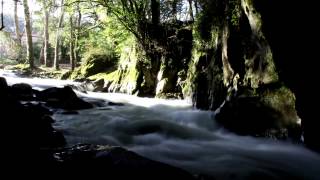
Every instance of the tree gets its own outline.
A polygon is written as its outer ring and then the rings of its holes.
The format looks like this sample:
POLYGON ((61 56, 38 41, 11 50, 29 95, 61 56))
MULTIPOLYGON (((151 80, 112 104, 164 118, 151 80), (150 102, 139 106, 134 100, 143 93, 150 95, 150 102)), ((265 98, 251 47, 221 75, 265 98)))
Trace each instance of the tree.
POLYGON ((19 28, 19 20, 17 10, 18 12, 18 0, 14 0, 14 18, 15 28, 16 38, 18 46, 22 47, 21 46, 21 39, 22 35, 19 28))
POLYGON ((59 51, 61 47, 61 32, 63 23, 64 13, 64 0, 61 0, 60 16, 59 19, 58 26, 56 34, 55 46, 54 63, 54 67, 57 71, 59 68, 59 59, 60 59, 59 55, 59 51))
POLYGON ((188 0, 189 4, 189 12, 191 21, 194 21, 193 10, 193 3, 192 5, 193 0, 188 0))
POLYGON ((1 23, 0 32, 3 28, 4 30, 4 23, 3 10, 3 0, 1 2, 1 23))
POLYGON ((44 64, 47 68, 49 64, 49 62, 48 64, 49 58, 49 14, 47 4, 47 0, 42 0, 43 11, 44 19, 44 46, 43 50, 44 64))
POLYGON ((69 54, 70 60, 71 70, 74 70, 75 66, 75 55, 74 51, 75 53, 74 48, 74 34, 73 19, 73 14, 70 14, 69 20, 70 22, 69 21, 70 25, 70 50, 69 54))
POLYGON ((194 0, 195 12, 197 15, 199 13, 199 9, 198 0, 194 0))
POLYGON ((29 63, 31 69, 34 68, 34 56, 33 49, 32 32, 30 20, 30 14, 29 9, 28 2, 27 0, 23 0, 24 11, 25 19, 25 27, 27 38, 27 59, 29 63))
POLYGON ((77 6, 77 13, 78 13, 76 21, 77 23, 75 28, 76 30, 75 34, 74 49, 74 59, 75 57, 74 61, 75 63, 79 61, 79 43, 80 33, 81 23, 82 15, 80 7, 80 3, 78 1, 77 6))

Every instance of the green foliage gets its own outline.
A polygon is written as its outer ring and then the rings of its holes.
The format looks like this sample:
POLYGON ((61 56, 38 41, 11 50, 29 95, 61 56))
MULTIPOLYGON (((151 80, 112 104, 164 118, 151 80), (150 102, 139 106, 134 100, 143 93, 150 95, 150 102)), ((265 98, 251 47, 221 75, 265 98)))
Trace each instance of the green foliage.
POLYGON ((25 72, 30 73, 31 69, 30 70, 30 65, 28 64, 18 64, 10 68, 10 70, 17 70, 25 73, 27 73, 25 72))
POLYGON ((0 65, 15 65, 19 62, 16 61, 4 58, 1 58, 0 56, 0 65))
POLYGON ((17 43, 11 36, 9 32, 1 31, 0 34, 0 59, 5 60, 20 60, 19 57, 19 53, 17 52, 21 52, 21 48, 17 43))
POLYGON ((235 26, 235 27, 239 26, 241 13, 241 1, 239 0, 232 0, 230 1, 229 10, 230 12, 229 13, 231 17, 230 22, 231 20, 231 25, 235 26))
POLYGON ((196 30, 199 34, 199 36, 202 40, 209 41, 212 39, 212 29, 216 29, 220 27, 223 22, 225 18, 224 7, 223 1, 217 0, 203 0, 204 1, 201 1, 202 12, 198 14, 197 19, 196 26, 196 30))

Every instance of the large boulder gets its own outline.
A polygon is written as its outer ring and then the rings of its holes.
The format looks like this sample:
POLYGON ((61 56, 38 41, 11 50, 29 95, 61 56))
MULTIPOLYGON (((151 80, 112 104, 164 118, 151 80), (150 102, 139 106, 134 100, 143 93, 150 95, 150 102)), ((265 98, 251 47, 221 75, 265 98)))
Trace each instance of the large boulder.
POLYGON ((216 116, 216 120, 226 128, 229 130, 241 135, 250 135, 262 137, 268 137, 278 139, 284 139, 291 138, 299 142, 301 135, 301 128, 299 124, 299 118, 297 115, 294 104, 295 100, 293 94, 286 88, 283 87, 275 90, 265 90, 258 95, 254 96, 244 96, 244 95, 232 98, 226 102, 217 112, 216 116))
MULTIPOLYGON (((47 168, 46 170, 57 173, 61 175, 72 175, 82 177, 90 176, 90 178, 94 177, 98 177, 100 178, 105 176, 109 179, 167 179, 172 178, 177 179, 190 180, 195 179, 193 176, 182 170, 162 163, 150 160, 130 151, 123 149, 125 148, 107 146, 89 145, 78 145, 73 147, 56 151, 51 157, 47 157, 51 154, 48 152, 46 157, 41 159, 42 168, 47 168)), ((43 151, 40 155, 46 154, 43 151)))
POLYGON ((42 101, 46 102, 46 106, 47 105, 54 108, 59 108, 71 110, 88 109, 93 107, 93 105, 85 101, 80 98, 78 98, 74 91, 73 91, 71 87, 67 86, 66 86, 62 88, 58 88, 54 87, 53 88, 49 88, 38 93, 37 98, 42 101))
POLYGON ((6 79, 2 77, 0 77, 0 95, 3 94, 7 93, 8 89, 8 85, 6 79))
POLYGON ((19 84, 15 84, 11 86, 11 91, 12 95, 16 98, 20 100, 32 100, 34 99, 34 95, 33 91, 34 92, 31 86, 31 85, 24 83, 17 83, 19 84))
MULTIPOLYGON (((53 147, 61 147, 65 145, 65 140, 63 136, 59 131, 55 130, 52 126, 53 121, 50 116, 52 113, 47 108, 43 107, 41 103, 27 103, 23 104, 14 97, 8 94, 5 96, 1 97, 0 106, 0 110, 1 120, 5 129, 3 132, 9 132, 13 134, 7 137, 6 141, 8 144, 12 144, 12 150, 16 146, 23 147, 26 149, 33 149, 53 147)), ((10 94, 10 88, 9 91, 10 94)))
POLYGON ((109 50, 96 49, 92 49, 84 54, 83 64, 74 71, 72 72, 65 73, 61 78, 65 79, 69 78, 74 79, 82 79, 87 78, 93 75, 95 75, 102 72, 109 73, 117 69, 118 58, 115 52, 107 51, 109 50))

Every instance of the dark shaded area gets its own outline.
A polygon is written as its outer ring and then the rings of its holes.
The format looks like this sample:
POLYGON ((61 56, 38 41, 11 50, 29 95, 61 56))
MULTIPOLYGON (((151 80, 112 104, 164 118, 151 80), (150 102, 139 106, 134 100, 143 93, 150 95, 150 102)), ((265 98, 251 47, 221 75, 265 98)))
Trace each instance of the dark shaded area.
POLYGON ((236 26, 232 25, 230 27, 230 34, 228 40, 228 56, 230 64, 231 64, 234 71, 239 74, 241 80, 242 79, 243 79, 246 72, 245 66, 244 53, 247 52, 247 53, 252 52, 255 50, 252 46, 250 41, 252 41, 251 36, 252 33, 248 19, 244 14, 243 10, 241 8, 241 14, 242 14, 239 18, 239 25, 236 26))
MULTIPOLYGON (((8 140, 3 144, 9 147, 8 161, 1 160, 4 162, 9 162, 14 165, 14 170, 18 173, 28 169, 32 170, 27 174, 33 177, 40 175, 50 176, 50 178, 57 177, 88 178, 98 178, 105 177, 108 179, 167 179, 171 178, 191 180, 196 178, 190 174, 178 168, 173 167, 166 164, 150 160, 120 147, 85 145, 79 145, 69 148, 65 148, 66 142, 64 136, 58 131, 52 127, 53 119, 51 118, 52 112, 43 106, 43 104, 34 98, 25 102, 27 95, 30 95, 30 85, 24 84, 9 86, 4 78, 0 77, 0 108, 1 120, 5 128, 13 134, 6 138, 8 140), (21 152, 15 152, 16 149, 21 152)), ((64 88, 51 88, 37 93, 41 100, 50 99, 57 99, 60 101, 64 98, 70 97, 74 100, 77 97, 69 86, 64 88)), ((110 105, 116 105, 120 106, 123 104, 117 103, 110 103, 110 105)), ((81 109, 81 106, 73 106, 73 108, 77 107, 81 109)), ((68 108, 71 106, 58 106, 68 108)), ((6 166, 6 168, 11 168, 11 166, 6 166)))
POLYGON ((263 22, 263 29, 272 49, 275 61, 281 80, 285 82, 295 94, 297 99, 296 103, 296 107, 299 115, 302 119, 302 125, 304 132, 304 136, 306 145, 315 150, 320 151, 320 143, 317 137, 320 137, 319 127, 320 129, 319 114, 317 112, 317 105, 319 97, 319 93, 316 87, 319 81, 317 73, 318 69, 317 63, 319 38, 319 29, 317 26, 318 17, 315 3, 305 2, 295 2, 287 0, 282 1, 272 0, 262 0, 258 1, 254 1, 257 9, 261 14, 263 22))
POLYGON ((91 178, 98 178, 105 177, 108 179, 155 179, 176 178, 188 180, 196 179, 193 176, 182 170, 159 162, 153 161, 119 147, 118 147, 87 145, 78 145, 71 148, 56 150, 54 156, 48 156, 48 154, 53 155, 52 152, 42 151, 40 164, 44 164, 42 168, 49 172, 54 172, 55 176, 60 176, 71 175, 74 177, 78 177, 82 178, 86 177, 91 178))
POLYGON ((144 43, 139 44, 140 47, 139 52, 140 53, 137 69, 140 73, 138 77, 136 91, 138 92, 138 96, 147 97, 154 97, 155 95, 163 97, 167 97, 167 94, 173 93, 180 94, 177 96, 182 96, 182 90, 178 83, 179 78, 181 82, 186 80, 186 76, 179 76, 179 74, 186 74, 188 70, 188 65, 191 58, 193 38, 191 22, 184 22, 177 20, 170 22, 155 24, 148 22, 142 22, 139 25, 139 31, 146 36, 144 36, 144 43), (163 74, 160 80, 167 79, 167 82, 160 93, 156 94, 156 90, 158 81, 157 77, 161 70, 163 74))
POLYGON ((222 108, 219 122, 239 134, 248 134, 252 135, 263 134, 270 129, 277 129, 280 134, 285 128, 288 136, 292 135, 296 138, 301 130, 289 127, 294 125, 296 119, 295 108, 302 120, 302 127, 306 145, 312 149, 319 150, 319 142, 316 138, 320 136, 317 108, 312 102, 318 103, 319 95, 316 86, 318 81, 316 56, 317 57, 318 31, 316 27, 317 17, 314 3, 306 2, 294 2, 287 0, 282 1, 270 0, 261 0, 245 1, 250 4, 245 10, 249 13, 260 13, 256 20, 250 28, 248 18, 240 4, 240 1, 210 1, 202 0, 203 11, 198 20, 197 32, 200 40, 210 43, 213 34, 219 38, 217 47, 204 52, 204 56, 199 58, 199 63, 201 67, 203 57, 209 57, 204 72, 202 68, 197 68, 194 80, 194 91, 193 102, 197 108, 214 110, 220 106, 225 99, 227 101, 226 106, 222 108), (228 56, 227 61, 234 72, 228 80, 221 69, 226 68, 221 63, 222 46, 227 47, 228 56), (277 126, 285 119, 292 124, 287 126, 277 126), (222 44, 224 32, 228 32, 227 43, 222 44), (257 100, 251 100, 253 96, 261 98, 257 100), (262 27, 262 32, 260 32, 259 25, 261 21, 262 27), (258 27, 257 32, 253 32, 256 24, 258 27), (234 79, 236 74, 239 74, 238 81, 234 79), (275 63, 276 72, 273 71, 273 63, 275 63), (293 104, 296 96, 296 105, 293 104), (210 50, 214 55, 209 54, 210 50), (290 89, 294 93, 293 97, 290 89))
POLYGON ((209 92, 208 85, 209 83, 207 75, 207 68, 212 57, 212 54, 208 54, 210 55, 202 56, 199 59, 199 61, 196 67, 196 71, 199 72, 196 76, 194 81, 195 87, 195 89, 193 95, 193 106, 199 109, 209 110, 208 103, 209 99, 208 98, 209 92))

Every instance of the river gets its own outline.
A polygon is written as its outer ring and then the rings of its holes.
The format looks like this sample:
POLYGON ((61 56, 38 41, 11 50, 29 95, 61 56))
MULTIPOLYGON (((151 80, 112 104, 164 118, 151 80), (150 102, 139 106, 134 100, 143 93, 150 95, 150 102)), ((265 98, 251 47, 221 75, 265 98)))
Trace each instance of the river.
MULTIPOLYGON (((189 102, 182 100, 166 100, 150 98, 141 98, 129 95, 112 93, 77 92, 78 96, 96 105, 93 109, 77 111, 80 114, 63 114, 61 110, 56 110, 53 117, 56 121, 54 126, 64 133, 69 146, 80 143, 85 143, 122 146, 143 156, 181 168, 195 174, 202 174, 211 176, 217 179, 254 179, 255 175, 262 175, 270 179, 320 179, 320 156, 300 145, 284 142, 246 136, 239 136, 229 132, 220 127, 215 123, 214 112, 194 110, 189 102), (108 102, 122 103, 123 104, 110 106, 108 102)), ((69 85, 78 86, 82 84, 69 81, 51 80, 32 78, 20 78, 9 72, 0 72, 0 76, 6 77, 9 84, 22 82, 31 84, 35 88, 40 90, 49 87, 69 85)))

